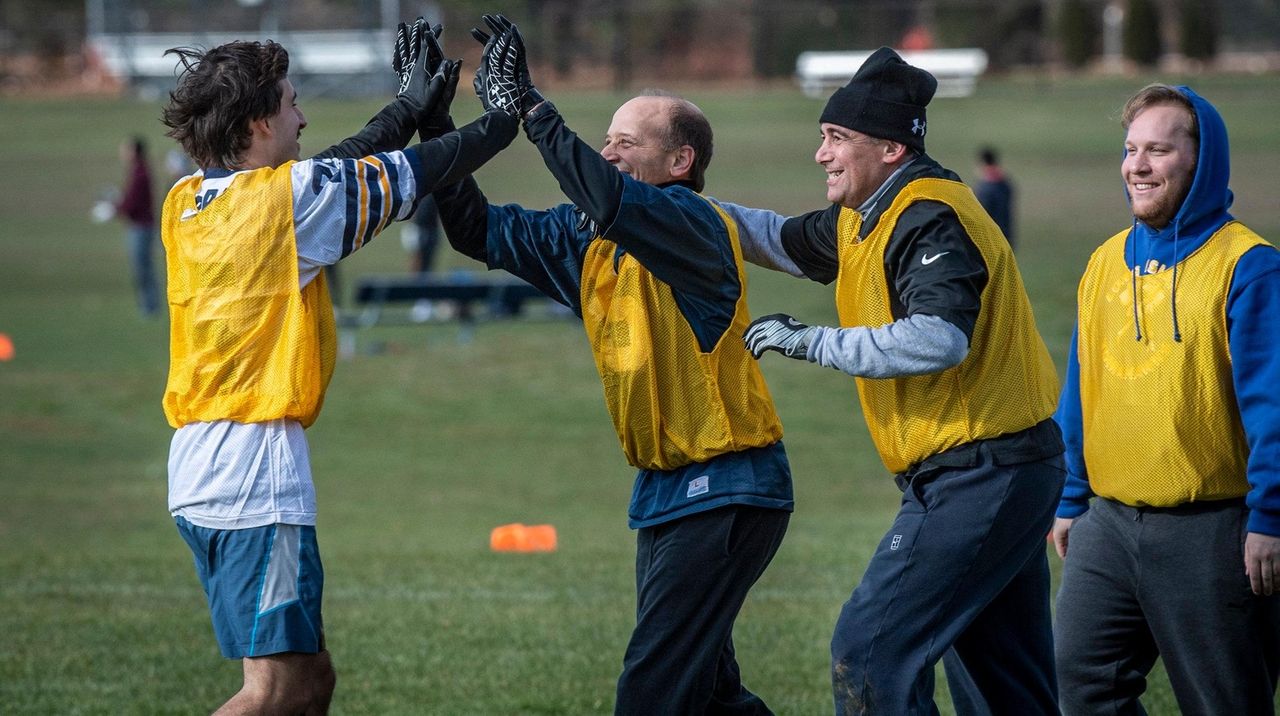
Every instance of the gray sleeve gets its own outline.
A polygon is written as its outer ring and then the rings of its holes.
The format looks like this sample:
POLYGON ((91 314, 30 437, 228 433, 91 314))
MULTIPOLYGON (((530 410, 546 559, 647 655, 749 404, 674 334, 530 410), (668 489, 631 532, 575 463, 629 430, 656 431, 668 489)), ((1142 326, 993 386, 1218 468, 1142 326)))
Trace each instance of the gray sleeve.
POLYGON ((768 210, 750 208, 718 200, 714 200, 737 224, 743 257, 748 262, 773 270, 781 271, 800 278, 807 277, 786 253, 782 247, 781 230, 783 223, 789 218, 768 210))
POLYGON ((968 338, 961 329, 941 318, 925 314, 916 314, 877 328, 860 327, 844 328, 818 327, 810 343, 807 360, 859 377, 868 378, 885 378, 936 373, 955 366, 964 360, 969 351, 968 338))

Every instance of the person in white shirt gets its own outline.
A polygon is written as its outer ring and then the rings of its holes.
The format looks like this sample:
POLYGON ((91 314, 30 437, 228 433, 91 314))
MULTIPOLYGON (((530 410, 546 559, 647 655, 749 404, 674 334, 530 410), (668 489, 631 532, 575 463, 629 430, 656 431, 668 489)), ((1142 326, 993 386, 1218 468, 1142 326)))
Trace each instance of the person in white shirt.
POLYGON ((458 80, 459 63, 444 59, 436 39, 440 31, 419 21, 409 29, 401 24, 393 64, 400 78, 400 94, 357 134, 309 160, 299 161, 301 133, 307 124, 288 76, 288 52, 276 42, 233 42, 206 51, 174 48, 183 70, 163 115, 164 124, 201 169, 175 183, 164 203, 161 235, 166 251, 171 328, 170 369, 164 399, 166 417, 175 430, 169 457, 169 509, 194 555, 223 655, 243 660, 244 685, 217 713, 326 713, 336 683, 321 620, 322 569, 315 538, 316 503, 304 430, 317 418, 337 354, 333 313, 322 269, 355 252, 395 220, 408 219, 421 196, 464 178, 513 140, 518 122, 503 111, 488 112, 464 128, 404 149, 418 127, 449 108, 458 80))

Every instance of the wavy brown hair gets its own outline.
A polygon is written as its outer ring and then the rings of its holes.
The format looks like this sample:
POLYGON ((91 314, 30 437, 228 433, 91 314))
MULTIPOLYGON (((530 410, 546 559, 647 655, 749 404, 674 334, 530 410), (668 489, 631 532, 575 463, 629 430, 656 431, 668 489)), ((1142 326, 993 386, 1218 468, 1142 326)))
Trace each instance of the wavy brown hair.
POLYGON ((182 67, 176 88, 169 95, 169 102, 163 110, 162 121, 169 129, 166 135, 178 141, 186 153, 203 169, 214 167, 233 169, 238 167, 251 141, 250 122, 279 112, 282 96, 281 81, 286 78, 289 66, 289 54, 280 44, 270 41, 264 43, 236 41, 204 51, 188 47, 173 48, 164 53, 176 55, 182 67))

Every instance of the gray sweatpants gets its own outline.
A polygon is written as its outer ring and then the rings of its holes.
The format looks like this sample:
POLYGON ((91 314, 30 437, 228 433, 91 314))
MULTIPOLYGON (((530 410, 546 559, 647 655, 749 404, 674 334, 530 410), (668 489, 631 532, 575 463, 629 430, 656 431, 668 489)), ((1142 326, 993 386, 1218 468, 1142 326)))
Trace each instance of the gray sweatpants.
POLYGON ((1280 667, 1280 596, 1259 597, 1252 594, 1242 558, 1248 511, 1241 500, 1189 504, 1173 508, 1133 508, 1108 499, 1094 498, 1090 509, 1073 523, 1057 603, 1054 633, 1061 704, 1066 716, 1093 714, 1146 714, 1139 701, 1156 658, 1162 656, 1181 712, 1186 716, 1214 714, 1237 716, 1274 713, 1273 699, 1280 667))

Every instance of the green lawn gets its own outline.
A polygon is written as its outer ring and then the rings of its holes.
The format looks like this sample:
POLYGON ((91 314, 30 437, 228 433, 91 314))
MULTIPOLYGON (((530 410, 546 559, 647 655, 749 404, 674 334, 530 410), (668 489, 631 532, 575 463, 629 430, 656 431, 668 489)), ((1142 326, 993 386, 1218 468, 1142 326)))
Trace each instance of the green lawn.
MULTIPOLYGON (((360 340, 383 349, 339 364, 321 420, 309 432, 320 507, 319 533, 327 572, 326 629, 339 674, 335 713, 580 714, 608 712, 633 614, 633 537, 624 522, 632 473, 619 455, 586 343, 574 321, 485 323, 464 343, 452 324, 369 329, 360 340), (487 549, 490 528, 511 521, 556 524, 562 548, 551 555, 496 555, 487 549)), ((169 147, 157 119, 160 105, 95 99, 37 101, 7 98, 0 105, 0 156, 6 157, 0 195, 0 331, 13 337, 17 357, 0 365, 0 665, 0 713, 193 713, 214 708, 239 685, 239 665, 219 658, 191 558, 166 511, 167 428, 159 404, 166 368, 166 325, 135 316, 120 226, 90 224, 87 210, 102 189, 120 181, 117 142, 135 130, 151 138, 156 157, 169 147)), ((896 509, 898 493, 873 452, 848 377, 774 357, 764 367, 783 419, 796 482, 797 510, 780 553, 745 605, 735 635, 745 680, 781 714, 829 713, 827 645, 834 619, 896 509)), ((975 149, 986 142, 999 146, 1019 191, 1020 260, 1042 332, 1061 367, 1071 329, 1076 281, 1092 248, 1128 222, 1119 177, 1119 107, 1140 81, 984 80, 973 98, 937 101, 930 109, 930 153, 966 177, 973 177, 975 149)), ((812 162, 821 102, 779 89, 690 91, 718 132, 707 192, 722 198, 794 213, 823 205, 822 171, 812 162)), ((1233 136, 1235 215, 1272 240, 1280 236, 1280 212, 1274 201, 1280 138, 1274 128, 1280 77, 1194 79, 1191 84, 1220 106, 1233 136)), ((557 188, 526 140, 521 138, 479 176, 491 199, 544 207, 558 200, 557 188)), ((751 305, 755 314, 786 310, 809 322, 834 322, 830 288, 751 269, 751 305)), ((304 152, 316 152, 362 125, 380 104, 307 101, 304 152)), ((621 96, 552 90, 548 92, 583 137, 597 144, 621 96)), ((344 277, 404 270, 408 261, 394 230, 343 265, 344 277)), ((1157 676, 1147 701, 1151 713, 1175 713, 1166 682, 1157 676)), ((470 92, 459 92, 459 115, 478 111, 470 92)), ((446 256, 449 267, 475 267, 465 259, 446 256)))

